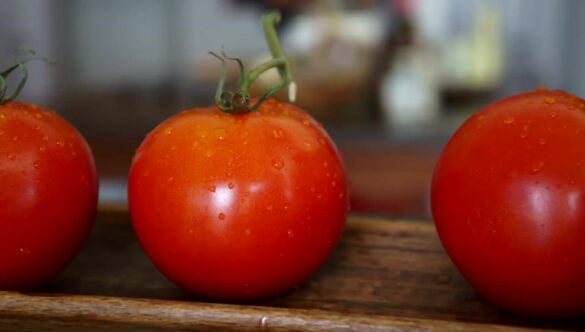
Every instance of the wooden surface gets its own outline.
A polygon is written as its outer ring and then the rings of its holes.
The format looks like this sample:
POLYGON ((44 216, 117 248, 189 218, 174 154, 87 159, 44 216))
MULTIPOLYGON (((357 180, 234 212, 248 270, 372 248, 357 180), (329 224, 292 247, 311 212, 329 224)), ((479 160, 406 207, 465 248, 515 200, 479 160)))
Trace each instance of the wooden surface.
POLYGON ((194 330, 227 331, 231 330, 376 331, 431 330, 467 331, 552 328, 571 330, 585 330, 585 321, 542 321, 515 316, 482 301, 459 275, 440 246, 432 223, 425 221, 391 221, 380 218, 351 217, 340 244, 327 264, 308 282, 284 296, 266 302, 250 304, 227 304, 209 303, 185 293, 166 280, 149 262, 135 239, 127 212, 110 210, 100 214, 88 243, 74 262, 59 279, 45 289, 35 293, 0 292, 0 331, 190 331, 194 330))

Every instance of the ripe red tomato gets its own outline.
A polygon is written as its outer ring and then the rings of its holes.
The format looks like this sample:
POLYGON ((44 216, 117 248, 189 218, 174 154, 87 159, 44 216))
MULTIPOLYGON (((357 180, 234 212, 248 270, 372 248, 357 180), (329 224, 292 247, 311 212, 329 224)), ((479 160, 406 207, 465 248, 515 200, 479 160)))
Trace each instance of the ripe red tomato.
POLYGON ((150 133, 136 152, 129 175, 129 204, 135 231, 148 256, 169 279, 190 292, 209 298, 233 301, 259 299, 279 294, 301 283, 319 268, 331 253, 342 232, 348 208, 348 195, 345 172, 336 148, 319 124, 297 107, 268 99, 256 112, 234 115, 223 113, 216 107, 186 111, 165 121, 150 133))
POLYGON ((97 201, 97 180, 95 166, 91 152, 83 137, 67 122, 55 113, 32 105, 10 102, 0 106, 0 290, 23 290, 39 287, 55 278, 75 256, 88 234, 93 223, 97 201))
POLYGON ((455 134, 445 148, 436 166, 432 186, 432 210, 436 226, 445 249, 466 279, 486 298, 508 309, 525 314, 553 317, 585 314, 585 177, 585 101, 561 91, 547 91, 542 89, 507 98, 490 105, 470 118, 455 134))

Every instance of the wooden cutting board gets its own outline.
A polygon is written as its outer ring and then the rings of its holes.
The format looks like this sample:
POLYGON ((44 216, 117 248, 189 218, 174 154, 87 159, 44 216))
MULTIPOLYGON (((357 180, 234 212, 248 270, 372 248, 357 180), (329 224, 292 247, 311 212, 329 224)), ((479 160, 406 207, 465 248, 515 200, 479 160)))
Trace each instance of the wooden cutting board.
POLYGON ((343 238, 333 256, 317 274, 303 285, 285 295, 269 301, 250 304, 229 304, 209 303, 185 293, 164 278, 149 261, 142 251, 135 237, 126 210, 107 209, 100 212, 92 233, 85 247, 69 268, 55 282, 37 293, 0 292, 0 331, 228 331, 232 330, 245 331, 392 331, 415 330, 459 331, 543 329, 585 330, 585 320, 557 321, 544 321, 518 316, 504 311, 483 301, 464 281, 443 251, 431 221, 393 220, 380 217, 350 216, 343 238))

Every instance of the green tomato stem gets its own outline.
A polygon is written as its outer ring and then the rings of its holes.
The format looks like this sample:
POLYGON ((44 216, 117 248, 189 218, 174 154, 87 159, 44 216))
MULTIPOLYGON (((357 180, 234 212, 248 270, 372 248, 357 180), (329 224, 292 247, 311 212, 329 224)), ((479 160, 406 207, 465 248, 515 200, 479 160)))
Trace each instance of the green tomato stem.
POLYGON ((44 57, 34 56, 35 52, 31 50, 27 50, 32 56, 23 60, 16 61, 12 66, 0 73, 0 106, 16 99, 23 89, 28 79, 28 70, 25 64, 31 61, 39 60, 44 61, 50 64, 54 63, 53 61, 48 59, 44 57), (6 80, 17 68, 21 74, 21 79, 13 93, 6 97, 7 91, 7 84, 6 80))
MULTIPOLYGON (((271 11, 263 15, 262 19, 265 35, 272 57, 273 58, 259 65, 250 71, 246 71, 241 60, 237 58, 228 57, 222 50, 222 57, 212 52, 209 53, 222 61, 222 68, 215 96, 215 102, 218 108, 226 113, 235 114, 248 113, 255 110, 268 98, 284 88, 288 87, 293 83, 290 63, 283 50, 276 31, 276 25, 280 20, 280 14, 276 11, 271 11), (269 88, 258 100, 254 105, 250 105, 250 100, 249 89, 259 76, 273 68, 277 68, 281 77, 281 82, 269 88), (226 60, 235 61, 238 65, 240 70, 239 89, 236 93, 224 90, 226 70, 226 60)), ((294 99, 293 95, 288 97, 294 99)))

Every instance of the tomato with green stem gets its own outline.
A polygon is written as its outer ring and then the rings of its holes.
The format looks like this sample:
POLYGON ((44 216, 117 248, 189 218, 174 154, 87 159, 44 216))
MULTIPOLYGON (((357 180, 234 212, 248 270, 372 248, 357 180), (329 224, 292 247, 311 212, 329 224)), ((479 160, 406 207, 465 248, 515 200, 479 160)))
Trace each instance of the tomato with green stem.
POLYGON ((446 250, 465 278, 487 299, 511 310, 530 315, 553 317, 579 315, 585 313, 585 266, 583 262, 585 253, 585 101, 564 92, 541 89, 507 98, 490 105, 467 120, 448 142, 436 166, 432 186, 432 213, 442 242, 446 250))
POLYGON ((0 74, 0 290, 27 290, 40 287, 57 277, 76 255, 91 229, 96 211, 98 186, 95 165, 91 151, 81 134, 65 120, 54 112, 34 105, 13 101, 24 86, 28 76, 26 62, 37 58, 33 57, 19 62, 0 74), (16 70, 20 70, 23 76, 14 93, 7 97, 6 78, 16 70))
POLYGON ((298 107, 268 98, 285 86, 294 95, 289 63, 279 45, 274 26, 280 16, 275 12, 264 15, 263 22, 273 59, 247 73, 238 59, 216 55, 224 64, 228 60, 237 61, 241 68, 240 89, 234 93, 223 90, 224 69, 218 87, 215 106, 185 111, 165 121, 148 134, 134 156, 129 175, 129 206, 135 231, 146 253, 163 274, 184 289, 203 297, 228 301, 244 301, 262 299, 280 294, 302 283, 325 262, 341 236, 348 210, 348 192, 345 171, 337 149, 321 125, 298 107), (283 81, 258 99, 249 99, 248 88, 261 73, 276 66, 282 75, 283 81))

